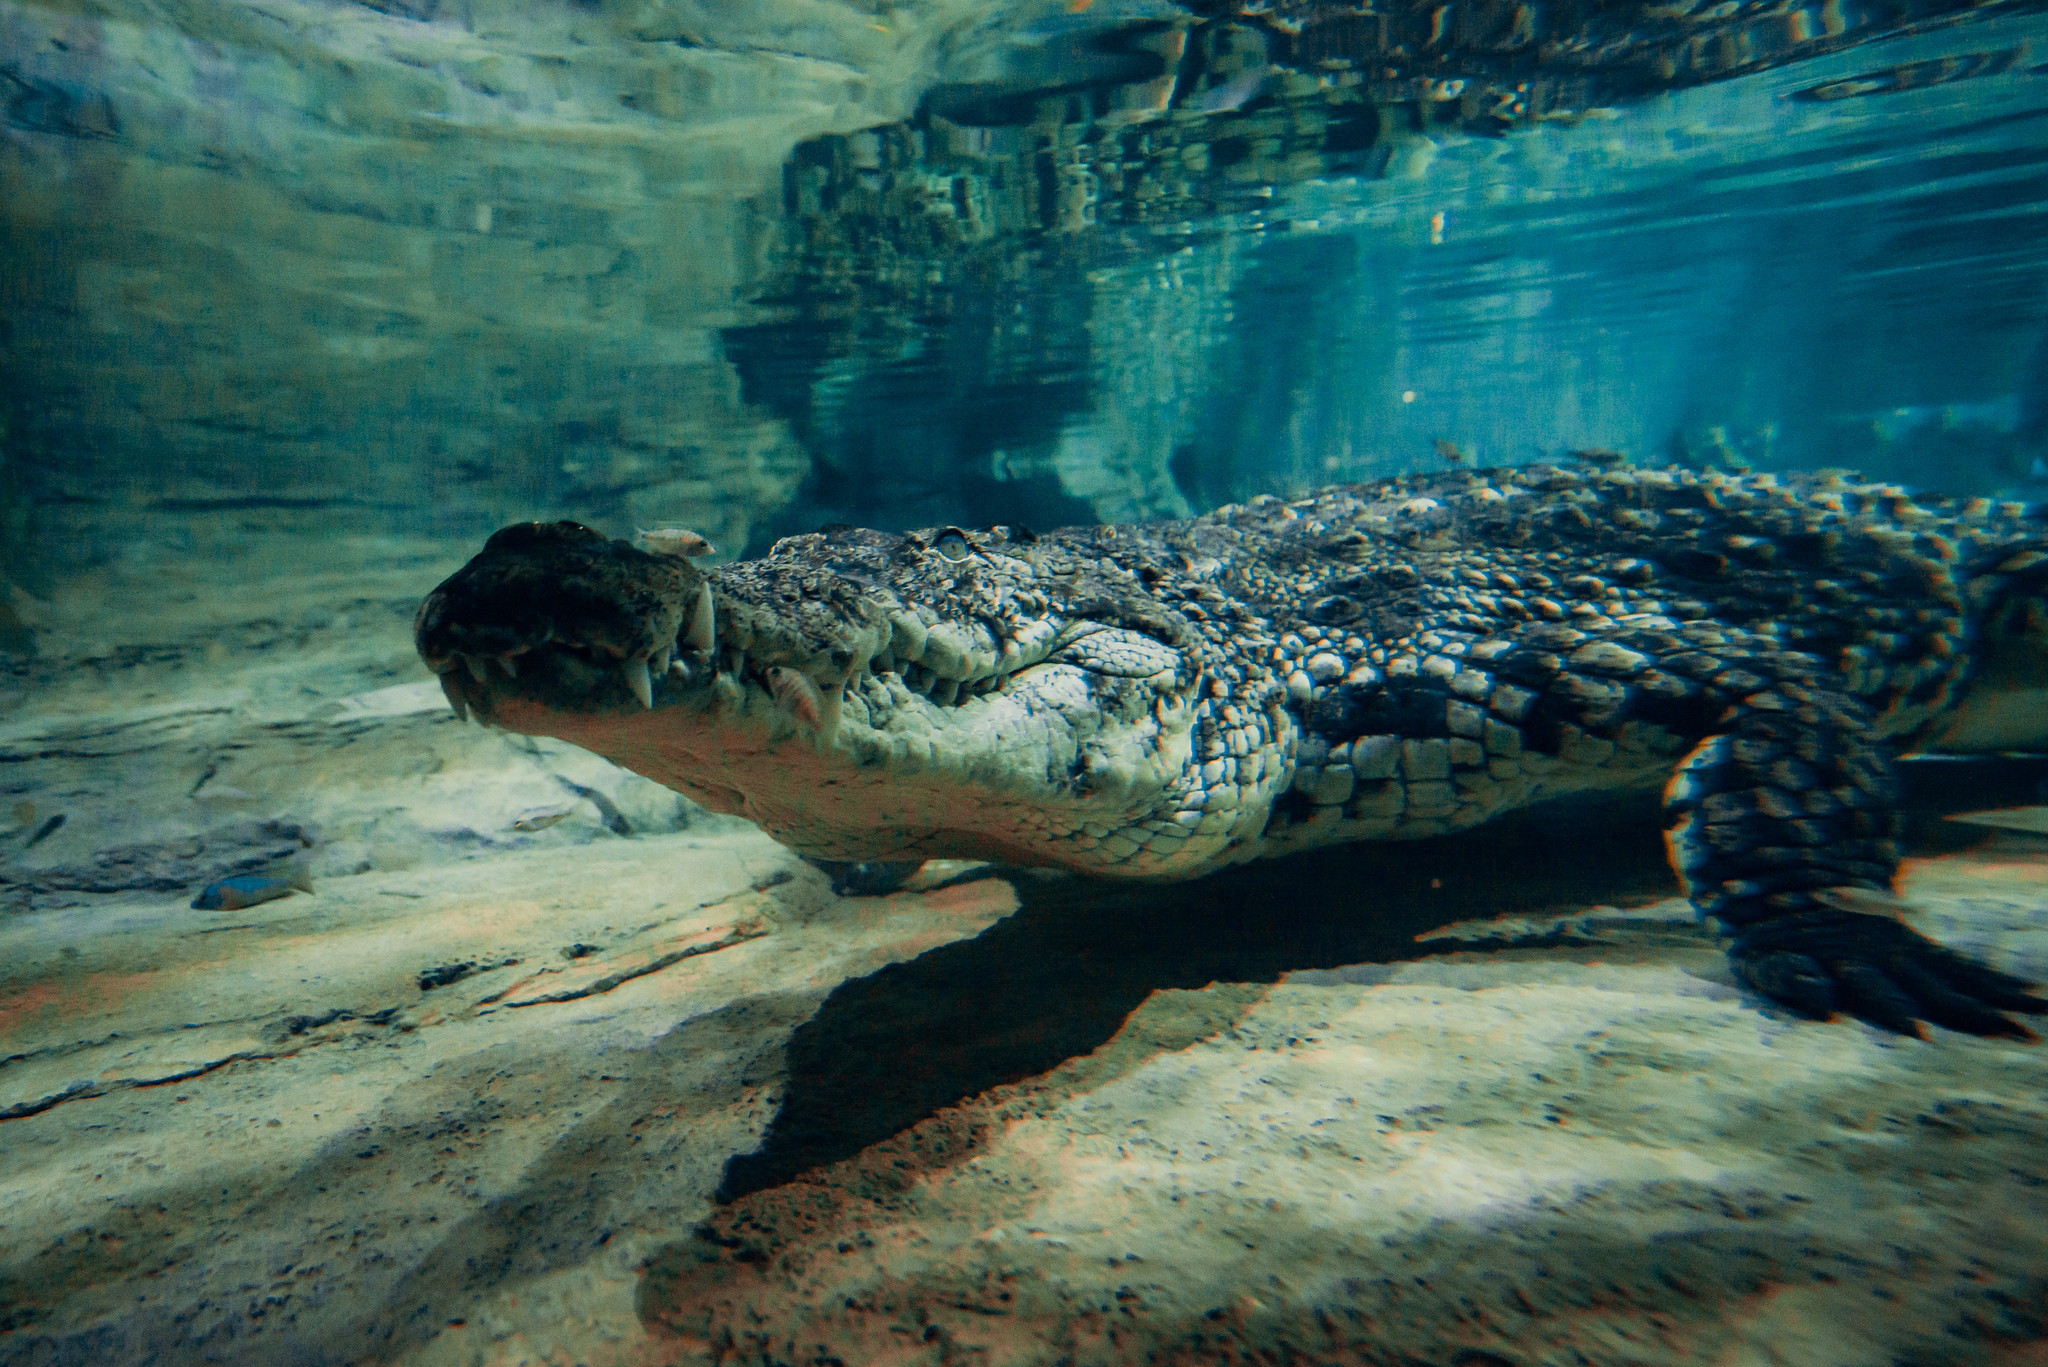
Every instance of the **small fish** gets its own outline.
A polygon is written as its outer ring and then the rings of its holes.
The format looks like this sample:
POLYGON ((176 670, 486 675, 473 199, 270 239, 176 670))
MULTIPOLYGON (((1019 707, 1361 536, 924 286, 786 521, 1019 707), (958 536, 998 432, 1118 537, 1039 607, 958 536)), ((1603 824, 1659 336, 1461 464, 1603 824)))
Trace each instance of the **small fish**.
POLYGON ((1454 465, 1462 464, 1466 457, 1460 448, 1451 442, 1443 439, 1435 439, 1434 444, 1436 454, 1446 461, 1454 465))
POLYGON ((654 529, 636 529, 636 536, 646 550, 655 554, 692 558, 710 555, 715 552, 714 546, 703 536, 685 528, 671 527, 654 529))
POLYGON ((530 833, 548 829, 571 815, 574 807, 556 806, 531 808, 521 813, 510 823, 510 829, 517 832, 530 833))
POLYGON ((282 877, 255 875, 238 876, 218 881, 205 888, 190 906, 194 909, 209 910, 241 910, 302 891, 311 894, 314 890, 309 870, 299 866, 282 877))
POLYGON ((1246 104, 1262 91, 1271 69, 1263 65, 1248 69, 1220 84, 1204 91, 1195 99, 1195 106, 1200 112, 1213 114, 1231 112, 1246 104))
POLYGON ((1568 457, 1581 462, 1592 464, 1604 469, 1618 468, 1628 463, 1628 457, 1623 453, 1603 448, 1568 450, 1568 457))

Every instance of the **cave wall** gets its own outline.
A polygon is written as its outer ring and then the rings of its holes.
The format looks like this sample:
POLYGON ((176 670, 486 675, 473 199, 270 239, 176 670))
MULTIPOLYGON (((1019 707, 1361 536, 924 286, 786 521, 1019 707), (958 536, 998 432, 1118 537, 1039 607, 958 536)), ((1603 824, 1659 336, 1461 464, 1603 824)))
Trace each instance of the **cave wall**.
POLYGON ((385 526, 463 536, 515 516, 580 515, 609 527, 682 521, 737 550, 754 518, 788 500, 810 466, 782 420, 745 402, 715 335, 737 319, 766 243, 764 199, 798 140, 903 118, 937 71, 1034 7, 961 1, 705 0, 701 3, 407 0, 384 3, 9 1, 0 7, 0 384, 10 470, 46 511, 42 551, 54 564, 93 560, 136 531, 132 517, 243 505, 354 507, 385 526))

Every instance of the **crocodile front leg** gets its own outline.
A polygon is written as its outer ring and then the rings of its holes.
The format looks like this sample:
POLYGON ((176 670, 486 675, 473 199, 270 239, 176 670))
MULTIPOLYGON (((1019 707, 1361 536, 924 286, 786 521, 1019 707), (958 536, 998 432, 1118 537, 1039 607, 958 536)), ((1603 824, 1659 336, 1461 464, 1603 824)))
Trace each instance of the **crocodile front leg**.
POLYGON ((1679 766, 1665 793, 1668 849, 1695 905, 1734 931, 1730 954, 1737 975, 1760 992, 1814 1018, 1842 1010, 1899 1033, 1920 1035, 1920 1019, 1969 1033, 2033 1038, 2032 1032, 2000 1012, 2048 1013, 2048 1002, 2027 993, 2028 984, 1930 940, 1898 920, 1890 894, 1897 869, 1898 782, 1873 730, 1872 713, 1855 699, 1794 678, 1752 678, 1748 689, 1736 689, 1716 729, 1679 766))

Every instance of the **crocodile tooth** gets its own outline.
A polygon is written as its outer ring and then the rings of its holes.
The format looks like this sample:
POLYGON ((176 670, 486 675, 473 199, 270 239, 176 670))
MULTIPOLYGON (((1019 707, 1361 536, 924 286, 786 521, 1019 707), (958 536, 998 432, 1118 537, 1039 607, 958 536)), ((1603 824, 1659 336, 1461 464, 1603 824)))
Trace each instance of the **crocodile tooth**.
POLYGON ((518 679, 518 672, 512 655, 510 653, 496 657, 498 662, 509 678, 518 679))
POLYGON ((469 708, 452 673, 442 673, 438 677, 442 690, 458 720, 467 722, 469 714, 469 708))
POLYGON ((621 668, 628 686, 644 708, 651 709, 653 705, 652 690, 648 663, 645 657, 633 656, 624 660, 621 668))
POLYGON ((819 711, 818 734, 822 745, 829 746, 835 742, 840 725, 845 697, 846 684, 844 680, 826 683, 819 690, 819 711))
POLYGON ((772 697, 779 708, 811 724, 814 728, 822 730, 822 701, 819 688, 812 680, 798 670, 785 666, 773 666, 767 672, 767 680, 772 697))
POLYGON ((716 649, 715 610, 711 586, 707 582, 701 585, 684 636, 685 642, 701 656, 710 657, 716 649))
POLYGON ((710 687, 714 708, 721 712, 735 711, 744 703, 744 686, 734 675, 720 672, 712 679, 710 687))
POLYGON ((659 676, 667 672, 671 660, 672 646, 664 645, 650 657, 649 667, 653 675, 659 676))
POLYGON ((478 684, 484 684, 488 682, 488 674, 482 660, 476 657, 464 656, 463 661, 472 677, 478 684))

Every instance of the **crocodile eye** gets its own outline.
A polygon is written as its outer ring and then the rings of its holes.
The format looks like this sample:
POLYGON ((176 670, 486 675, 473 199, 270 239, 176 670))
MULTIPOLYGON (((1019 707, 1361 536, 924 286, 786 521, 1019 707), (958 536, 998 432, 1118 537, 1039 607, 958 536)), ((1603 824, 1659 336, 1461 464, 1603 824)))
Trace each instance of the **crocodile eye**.
POLYGON ((944 558, 957 562, 966 560, 971 555, 971 547, 963 535, 957 532, 947 532, 936 540, 935 547, 944 558))

